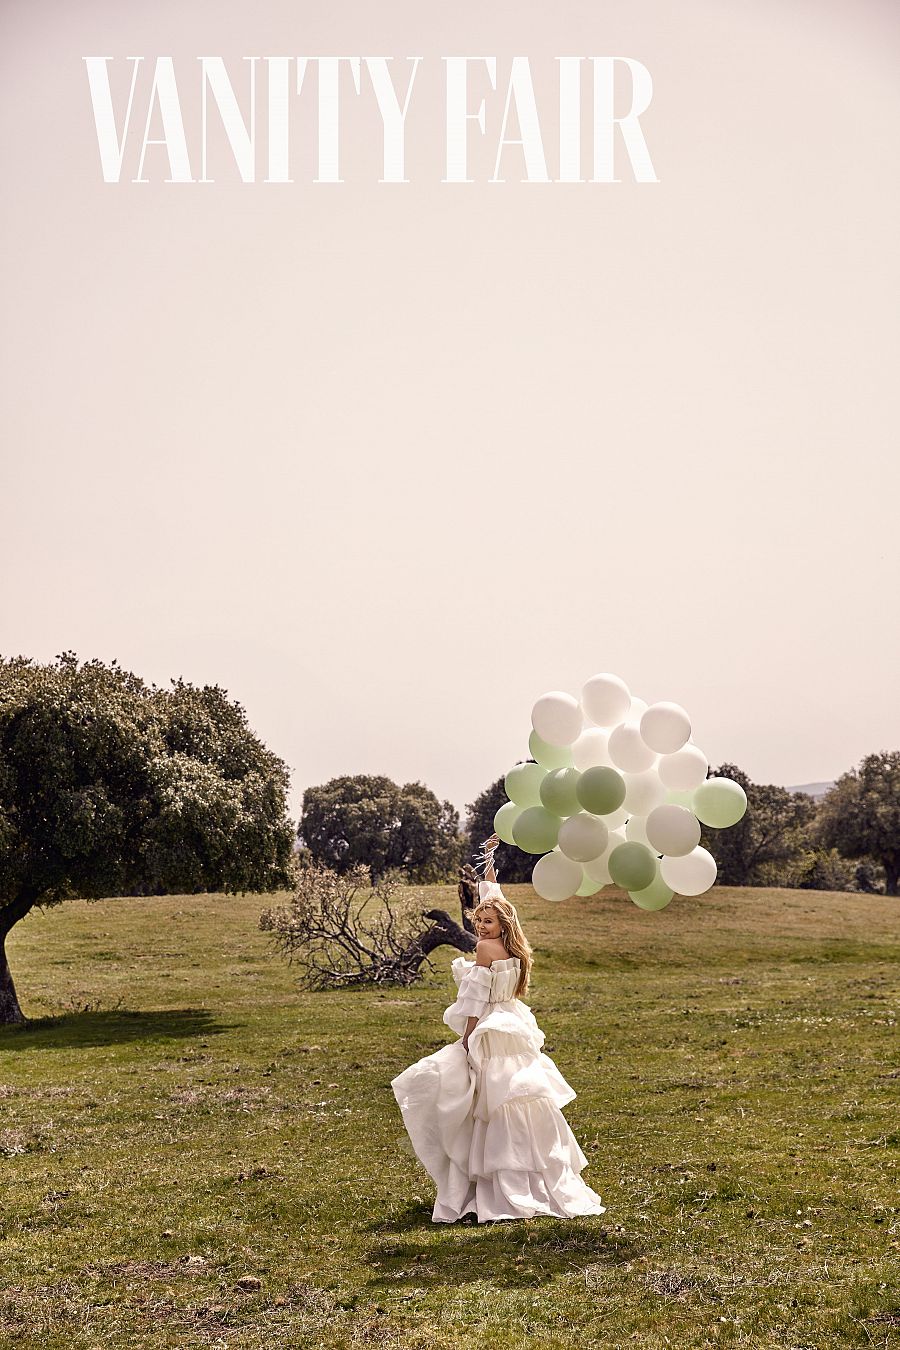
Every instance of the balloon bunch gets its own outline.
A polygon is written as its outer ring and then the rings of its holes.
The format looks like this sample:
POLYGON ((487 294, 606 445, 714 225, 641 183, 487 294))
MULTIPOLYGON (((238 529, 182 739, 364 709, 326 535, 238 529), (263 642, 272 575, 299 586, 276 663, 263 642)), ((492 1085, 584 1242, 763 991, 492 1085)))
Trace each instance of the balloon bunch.
POLYGON ((650 704, 632 696, 625 682, 613 674, 598 674, 586 682, 579 701, 564 691, 545 694, 534 704, 529 749, 533 761, 516 764, 505 777, 508 800, 495 814, 494 827, 501 840, 539 857, 531 881, 539 896, 551 901, 594 894, 610 883, 625 889, 636 905, 647 910, 662 910, 676 894, 695 897, 713 886, 717 870, 713 856, 699 844, 702 824, 725 829, 741 820, 748 803, 741 785, 725 777, 707 777, 708 759, 691 738, 691 721, 684 709, 672 702, 650 704))

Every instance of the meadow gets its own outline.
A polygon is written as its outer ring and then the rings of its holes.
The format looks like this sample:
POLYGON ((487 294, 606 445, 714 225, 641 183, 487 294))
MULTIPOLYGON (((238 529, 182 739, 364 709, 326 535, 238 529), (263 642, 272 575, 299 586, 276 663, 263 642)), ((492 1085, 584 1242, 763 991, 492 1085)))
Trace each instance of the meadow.
MULTIPOLYGON (((508 887, 537 955, 529 1001, 547 1037, 546 1048, 579 1095, 564 1111, 590 1161, 584 1175, 608 1208, 599 1218, 433 1226, 431 1182, 411 1155, 389 1080, 410 1062, 453 1038, 440 1016, 452 998, 451 949, 441 949, 423 984, 407 989, 307 993, 256 926, 266 897, 196 896, 70 904, 26 918, 9 939, 10 959, 29 1026, 0 1030, 0 1345, 57 1350, 93 1347, 492 1347, 748 1346, 800 1350, 837 1346, 889 1347, 900 1340, 900 1056, 898 1044, 900 901, 879 896, 724 888, 645 914, 616 892, 550 906, 525 886, 508 887)), ((429 887, 408 894, 458 914, 454 887, 429 887)))

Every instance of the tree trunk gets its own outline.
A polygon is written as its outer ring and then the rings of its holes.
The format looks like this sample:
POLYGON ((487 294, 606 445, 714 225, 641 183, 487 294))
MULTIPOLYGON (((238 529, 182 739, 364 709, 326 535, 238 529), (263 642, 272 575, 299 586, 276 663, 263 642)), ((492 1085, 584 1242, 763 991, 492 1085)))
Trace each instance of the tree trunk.
POLYGON ((433 926, 420 936, 419 943, 426 954, 441 945, 450 945, 464 953, 474 950, 476 943, 475 935, 460 927, 444 910, 435 909, 423 912, 423 917, 432 920, 433 926))
POLYGON ((3 933, 0 937, 0 1025, 22 1024, 26 1020, 19 1005, 13 980, 9 967, 5 950, 5 942, 7 934, 3 933))
POLYGON ((427 956, 439 946, 449 945, 464 953, 474 950, 476 942, 474 935, 468 933, 442 909, 423 911, 423 917, 432 921, 431 926, 423 930, 401 954, 382 965, 379 974, 380 979, 390 982, 396 981, 408 985, 418 979, 420 967, 427 956))
POLYGON ((466 911, 470 909, 474 909, 478 902, 479 891, 478 886, 478 875, 470 864, 464 864, 460 871, 460 881, 458 887, 458 893, 460 898, 462 926, 467 933, 474 935, 474 926, 466 911))
POLYGON ((900 866, 897 862, 893 861, 883 863, 885 875, 885 893, 889 896, 897 896, 900 892, 900 866))

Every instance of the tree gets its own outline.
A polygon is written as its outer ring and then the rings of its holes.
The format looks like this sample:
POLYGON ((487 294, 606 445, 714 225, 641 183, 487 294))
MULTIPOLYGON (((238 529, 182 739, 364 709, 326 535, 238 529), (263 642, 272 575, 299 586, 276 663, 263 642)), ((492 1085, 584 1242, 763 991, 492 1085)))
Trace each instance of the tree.
POLYGON ((850 892, 859 889, 857 877, 857 869, 850 861, 843 858, 836 849, 813 848, 803 850, 793 868, 796 884, 799 889, 822 890, 836 892, 850 892))
MULTIPOLYGON (((505 777, 501 777, 484 790, 473 803, 466 805, 465 851, 468 856, 476 855, 482 842, 494 832, 494 818, 498 809, 508 801, 505 789, 505 777)), ((501 882, 530 882, 536 858, 516 847, 501 843, 498 847, 495 856, 495 869, 501 882)))
POLYGON ((805 832, 815 816, 816 808, 813 799, 803 793, 793 793, 780 786, 754 784, 736 765, 725 763, 710 771, 712 775, 728 777, 739 783, 747 794, 748 808, 741 821, 725 830, 703 830, 701 842, 714 855, 718 868, 718 883, 725 885, 740 886, 761 884, 766 871, 790 861, 803 848, 805 832))
POLYGON ((819 804, 818 831, 823 844, 837 848, 844 857, 854 859, 872 858, 884 868, 886 895, 897 896, 900 882, 900 751, 869 754, 863 759, 858 769, 853 769, 841 776, 819 804))
POLYGON ((114 662, 89 661, 82 664, 68 651, 46 666, 23 657, 0 659, 0 1023, 24 1022, 4 950, 7 933, 33 908, 51 906, 70 898, 95 899, 113 895, 146 895, 201 891, 268 891, 289 885, 293 829, 286 815, 287 767, 251 732, 243 709, 216 686, 196 687, 178 679, 168 690, 149 685, 114 662))
POLYGON ((298 833, 301 843, 309 850, 312 860, 343 874, 359 863, 366 865, 375 883, 393 868, 403 872, 410 881, 424 883, 443 880, 454 874, 460 859, 459 815, 450 802, 441 802, 423 783, 415 782, 401 787, 386 776, 342 776, 306 790, 298 833))

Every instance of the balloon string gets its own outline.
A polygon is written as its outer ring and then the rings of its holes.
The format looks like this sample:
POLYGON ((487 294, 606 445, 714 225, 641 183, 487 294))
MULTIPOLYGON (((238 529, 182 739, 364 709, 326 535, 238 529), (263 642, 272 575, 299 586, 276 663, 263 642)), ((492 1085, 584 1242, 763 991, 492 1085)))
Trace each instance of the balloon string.
POLYGON ((475 858, 476 866, 476 870, 481 870, 484 875, 491 864, 498 845, 496 844, 488 850, 483 843, 478 853, 471 855, 475 858))

